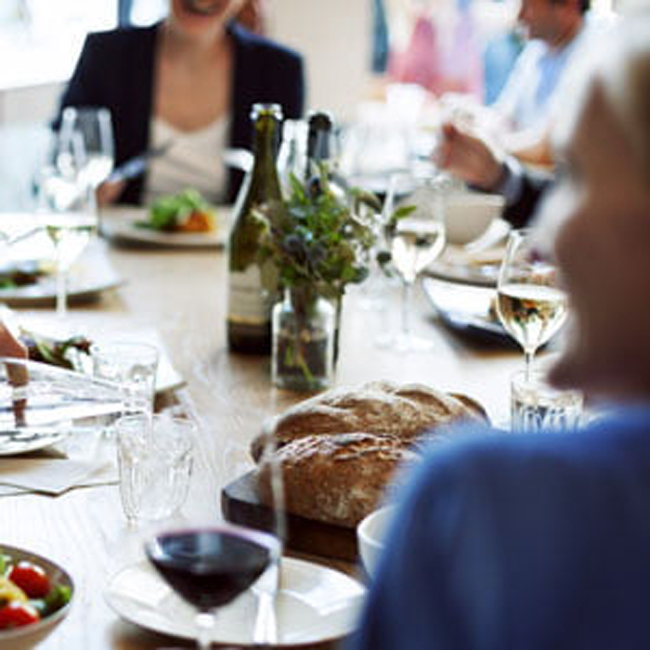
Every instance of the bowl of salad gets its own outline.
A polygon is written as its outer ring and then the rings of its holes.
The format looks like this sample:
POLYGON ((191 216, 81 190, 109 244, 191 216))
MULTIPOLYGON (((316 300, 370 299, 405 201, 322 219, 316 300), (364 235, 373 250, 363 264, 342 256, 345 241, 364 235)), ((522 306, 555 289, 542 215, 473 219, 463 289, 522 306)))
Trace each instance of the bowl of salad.
POLYGON ((25 650, 41 642, 67 614, 70 608, 74 591, 72 579, 66 571, 48 559, 25 550, 0 544, 0 649, 5 650, 25 650))

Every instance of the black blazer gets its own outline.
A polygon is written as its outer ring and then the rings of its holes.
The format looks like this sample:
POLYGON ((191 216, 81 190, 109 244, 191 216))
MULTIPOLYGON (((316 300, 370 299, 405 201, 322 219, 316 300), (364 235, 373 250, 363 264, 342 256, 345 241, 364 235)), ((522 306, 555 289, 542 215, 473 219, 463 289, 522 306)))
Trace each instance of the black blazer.
MULTIPOLYGON (((66 106, 105 106, 111 110, 114 128, 116 166, 148 149, 151 116, 153 108, 154 60, 159 28, 159 24, 144 28, 129 28, 88 35, 75 70, 62 98, 56 123, 66 106)), ((303 114, 304 92, 302 58, 295 52, 249 32, 233 22, 228 30, 234 46, 234 65, 229 146, 251 148, 251 132, 250 113, 252 105, 257 102, 275 102, 281 104, 285 118, 298 118, 303 114)), ((130 180, 120 198, 121 203, 141 203, 144 178, 130 180)), ((229 170, 228 199, 233 202, 242 179, 241 172, 229 170)))

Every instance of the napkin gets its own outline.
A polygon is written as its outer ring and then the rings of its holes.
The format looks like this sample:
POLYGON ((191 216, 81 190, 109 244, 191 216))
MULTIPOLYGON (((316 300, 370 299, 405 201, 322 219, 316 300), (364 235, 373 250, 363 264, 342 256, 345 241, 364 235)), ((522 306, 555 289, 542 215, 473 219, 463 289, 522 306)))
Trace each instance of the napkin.
POLYGON ((118 479, 113 440, 108 439, 100 430, 79 429, 73 432, 67 440, 44 454, 6 458, 0 459, 0 497, 29 491, 55 495, 60 494, 72 488, 115 483, 118 479))

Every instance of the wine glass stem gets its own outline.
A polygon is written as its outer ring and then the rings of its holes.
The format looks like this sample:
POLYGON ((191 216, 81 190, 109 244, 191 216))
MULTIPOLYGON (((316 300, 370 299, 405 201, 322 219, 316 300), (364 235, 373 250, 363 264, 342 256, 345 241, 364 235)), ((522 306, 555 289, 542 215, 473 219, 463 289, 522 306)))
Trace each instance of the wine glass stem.
POLYGON ((67 281, 68 275, 67 270, 59 269, 57 273, 56 284, 57 295, 56 296, 56 312, 59 319, 62 320, 66 318, 67 314, 67 281))
POLYGON ((197 614, 195 618, 197 629, 197 650, 209 650, 211 646, 212 635, 215 622, 215 615, 213 611, 202 611, 197 614))
POLYGON ((413 283, 405 281, 403 281, 401 312, 401 324, 402 334, 404 338, 409 338, 411 329, 410 322, 410 316, 411 306, 410 308, 412 289, 413 283))
POLYGON ((525 377, 527 382, 530 381, 535 350, 533 349, 524 349, 525 363, 525 377))

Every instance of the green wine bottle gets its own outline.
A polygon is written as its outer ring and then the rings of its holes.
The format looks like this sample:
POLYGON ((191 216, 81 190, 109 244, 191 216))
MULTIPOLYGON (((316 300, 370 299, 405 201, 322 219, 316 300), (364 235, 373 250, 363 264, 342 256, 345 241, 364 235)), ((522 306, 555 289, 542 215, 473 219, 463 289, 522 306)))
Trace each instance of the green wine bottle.
POLYGON ((333 119, 330 113, 323 111, 312 111, 308 118, 307 155, 304 179, 310 192, 314 195, 319 194, 322 189, 321 185, 324 177, 337 198, 343 202, 347 202, 347 183, 340 174, 338 167, 338 144, 333 119))
POLYGON ((228 346, 231 351, 253 354, 269 354, 271 349, 271 309, 275 295, 262 285, 262 272, 256 260, 259 238, 258 226, 251 214, 255 209, 281 199, 281 191, 275 161, 276 146, 282 114, 281 107, 276 104, 255 104, 252 108, 254 160, 254 165, 239 193, 233 212, 234 220, 229 242, 229 273, 227 327, 228 346))

